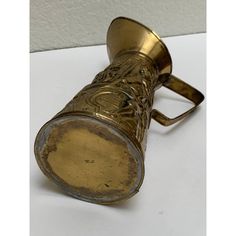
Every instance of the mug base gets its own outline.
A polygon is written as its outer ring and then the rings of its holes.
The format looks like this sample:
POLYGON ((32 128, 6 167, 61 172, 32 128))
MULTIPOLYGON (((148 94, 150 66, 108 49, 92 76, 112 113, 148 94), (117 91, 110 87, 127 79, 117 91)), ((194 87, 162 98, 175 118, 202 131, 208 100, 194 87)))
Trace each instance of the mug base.
POLYGON ((50 121, 44 125, 37 136, 35 144, 35 153, 38 164, 44 173, 70 195, 86 201, 103 204, 110 204, 131 197, 137 192, 142 183, 144 172, 143 159, 137 149, 129 139, 114 127, 94 118, 83 116, 65 116, 50 121))

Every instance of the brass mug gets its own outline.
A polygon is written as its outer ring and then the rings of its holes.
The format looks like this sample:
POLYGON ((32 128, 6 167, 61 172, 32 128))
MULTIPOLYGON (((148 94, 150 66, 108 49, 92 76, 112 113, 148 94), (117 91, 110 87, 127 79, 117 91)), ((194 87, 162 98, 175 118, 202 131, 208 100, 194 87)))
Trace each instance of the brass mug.
POLYGON ((100 204, 111 204, 129 198, 138 192, 144 177, 144 156, 147 132, 152 118, 165 126, 173 124, 188 115, 203 101, 204 97, 199 91, 172 75, 172 60, 167 48, 158 35, 143 25, 131 19, 120 17, 113 20, 108 30, 107 37, 107 49, 111 64, 96 76, 92 83, 84 87, 62 110, 42 127, 37 135, 35 143, 35 155, 39 166, 44 174, 61 187, 67 193, 79 199, 100 204), (193 102, 195 106, 181 115, 173 119, 169 118, 157 110, 152 109, 154 93, 161 85, 183 96, 193 102))

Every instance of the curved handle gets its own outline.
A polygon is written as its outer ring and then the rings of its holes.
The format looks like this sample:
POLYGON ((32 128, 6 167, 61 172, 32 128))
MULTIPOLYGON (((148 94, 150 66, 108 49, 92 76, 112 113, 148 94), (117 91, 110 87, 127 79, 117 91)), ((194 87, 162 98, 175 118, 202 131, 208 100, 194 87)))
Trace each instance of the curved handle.
POLYGON ((169 118, 159 111, 155 109, 153 109, 151 114, 152 118, 161 124, 165 126, 168 126, 173 124, 184 118, 196 109, 196 108, 204 99, 204 95, 199 91, 183 81, 172 75, 171 75, 163 82, 163 86, 186 98, 194 103, 194 107, 193 107, 187 111, 180 115, 174 118, 169 118))

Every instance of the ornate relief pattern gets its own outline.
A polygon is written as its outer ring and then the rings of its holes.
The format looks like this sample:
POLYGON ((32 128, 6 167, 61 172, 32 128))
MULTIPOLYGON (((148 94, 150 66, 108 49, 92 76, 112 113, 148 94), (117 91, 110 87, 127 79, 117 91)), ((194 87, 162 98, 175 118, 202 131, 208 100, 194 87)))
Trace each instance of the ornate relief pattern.
POLYGON ((119 57, 109 66, 103 71, 96 76, 92 83, 83 88, 66 106, 57 116, 67 113, 76 112, 84 112, 97 115, 101 115, 113 120, 130 133, 141 143, 142 143, 147 129, 149 125, 155 87, 157 82, 155 78, 157 78, 158 72, 149 59, 139 54, 125 54, 119 57))

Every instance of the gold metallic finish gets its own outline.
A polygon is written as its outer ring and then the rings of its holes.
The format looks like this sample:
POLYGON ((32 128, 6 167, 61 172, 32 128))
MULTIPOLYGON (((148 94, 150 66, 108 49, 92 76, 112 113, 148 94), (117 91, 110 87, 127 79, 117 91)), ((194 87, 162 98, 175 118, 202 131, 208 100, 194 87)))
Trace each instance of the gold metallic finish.
POLYGON ((41 128, 35 140, 35 151, 36 159, 43 173, 62 188, 67 193, 79 199, 100 204, 111 204, 129 198, 138 192, 144 177, 144 154, 146 147, 147 132, 152 118, 165 126, 173 124, 187 116, 203 101, 204 97, 199 91, 171 74, 172 68, 172 63, 170 55, 166 46, 156 34, 146 27, 136 21, 123 17, 119 17, 112 21, 107 34, 107 45, 108 53, 111 64, 96 76, 92 83, 86 86, 54 117, 41 128), (194 103, 194 107, 176 118, 169 118, 157 110, 152 109, 154 93, 161 85, 185 97, 194 103))

